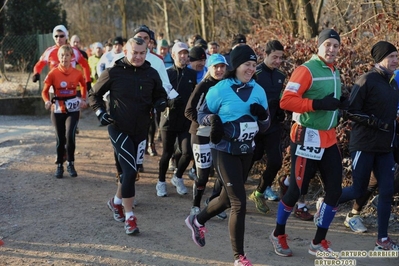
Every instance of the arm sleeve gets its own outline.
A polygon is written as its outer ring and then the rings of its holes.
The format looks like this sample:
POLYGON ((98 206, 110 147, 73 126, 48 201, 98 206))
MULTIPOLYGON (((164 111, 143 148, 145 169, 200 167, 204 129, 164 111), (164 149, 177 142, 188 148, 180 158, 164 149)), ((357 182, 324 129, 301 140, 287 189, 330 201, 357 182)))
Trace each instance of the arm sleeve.
POLYGON ((47 64, 48 62, 47 58, 48 56, 49 50, 47 49, 41 56, 39 60, 35 65, 33 69, 33 73, 36 74, 40 74, 43 69, 47 64))
POLYGON ((202 88, 203 88, 203 83, 199 83, 191 94, 186 106, 185 113, 186 118, 192 121, 193 121, 197 122, 197 110, 199 109, 199 105, 204 101, 204 98, 205 94, 202 88))
POLYGON ((103 96, 108 90, 109 92, 112 82, 109 75, 109 69, 106 69, 101 75, 96 83, 92 88, 89 93, 88 100, 89 98, 89 103, 93 110, 96 111, 101 108, 101 109, 105 110, 105 104, 103 98, 103 96))
POLYGON ((101 57, 96 67, 98 77, 100 77, 100 76, 105 69, 105 67, 106 53, 104 53, 101 57))
POLYGON ((210 120, 210 115, 214 114, 209 110, 206 100, 200 107, 198 111, 197 120, 198 124, 206 126, 210 126, 211 125, 210 120))
POLYGON ((47 76, 44 81, 44 84, 42 92, 42 98, 44 102, 50 101, 49 94, 49 90, 52 85, 53 81, 52 80, 52 73, 50 72, 47 76))
POLYGON ((157 70, 160 77, 162 81, 162 85, 167 94, 169 93, 169 92, 172 88, 172 86, 169 79, 165 66, 162 60, 159 61, 162 63, 158 65, 156 70, 157 70))
POLYGON ((77 62, 82 66, 84 73, 86 81, 87 82, 91 82, 90 67, 87 61, 83 56, 79 50, 78 52, 78 57, 77 62))
POLYGON ((154 104, 160 100, 164 99, 166 103, 167 97, 167 95, 165 91, 162 86, 162 82, 158 73, 154 69, 154 72, 155 86, 153 94, 153 104, 154 104))
POLYGON ((304 98, 302 97, 305 92, 310 88, 311 84, 312 78, 311 74, 307 68, 303 66, 299 66, 299 67, 295 69, 289 81, 286 86, 280 101, 280 106, 282 109, 294 112, 301 113, 312 111, 314 111, 312 105, 313 101, 312 99, 304 98))

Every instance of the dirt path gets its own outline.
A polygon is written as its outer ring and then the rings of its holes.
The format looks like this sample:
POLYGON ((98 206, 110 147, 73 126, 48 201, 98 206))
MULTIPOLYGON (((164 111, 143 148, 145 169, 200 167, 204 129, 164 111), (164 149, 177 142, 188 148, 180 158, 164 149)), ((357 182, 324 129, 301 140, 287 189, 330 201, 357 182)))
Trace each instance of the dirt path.
MULTIPOLYGON (((207 223, 206 247, 198 248, 192 241, 190 232, 185 226, 184 221, 191 207, 191 195, 179 196, 167 178, 169 197, 162 198, 156 197, 155 188, 159 156, 146 158, 144 163, 145 171, 137 185, 137 197, 139 204, 135 210, 141 234, 135 237, 125 235, 122 223, 116 223, 106 205, 107 200, 115 194, 113 155, 105 127, 98 127, 98 122, 90 110, 84 112, 79 128, 81 132, 77 137, 76 166, 79 176, 75 178, 66 177, 59 180, 53 177, 55 153, 55 144, 54 131, 48 116, 40 117, 0 116, 0 239, 4 240, 4 245, 0 246, 0 265, 183 265, 234 265, 228 233, 227 221, 221 221, 215 218, 207 223)), ((249 201, 246 221, 245 248, 248 256, 255 265, 314 265, 314 258, 307 253, 307 247, 315 232, 314 223, 300 221, 292 217, 288 221, 287 230, 290 246, 293 250, 295 257, 283 258, 275 255, 268 237, 275 223, 277 202, 270 202, 271 214, 264 216, 256 212, 254 205, 249 201)), ((334 222, 328 236, 335 251, 350 250, 371 250, 376 236, 376 228, 371 228, 367 234, 354 234, 343 225, 345 212, 340 212, 334 222)), ((357 258, 357 265, 399 265, 399 259, 385 259, 357 258)), ((258 181, 250 179, 247 185, 248 195, 254 188, 258 181)), ((185 175, 185 184, 190 188, 192 183, 185 175)), ((397 230, 390 235, 397 240, 399 235, 397 230)), ((156 149, 161 152, 159 142, 156 149)), ((310 206, 314 213, 314 203, 310 206)))

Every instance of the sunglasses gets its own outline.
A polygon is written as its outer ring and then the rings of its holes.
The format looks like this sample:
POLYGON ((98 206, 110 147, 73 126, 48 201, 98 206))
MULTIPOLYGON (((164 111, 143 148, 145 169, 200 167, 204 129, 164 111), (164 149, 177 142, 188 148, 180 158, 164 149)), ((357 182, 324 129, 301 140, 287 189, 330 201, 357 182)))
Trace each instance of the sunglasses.
POLYGON ((66 36, 64 35, 55 35, 54 38, 64 38, 66 36))

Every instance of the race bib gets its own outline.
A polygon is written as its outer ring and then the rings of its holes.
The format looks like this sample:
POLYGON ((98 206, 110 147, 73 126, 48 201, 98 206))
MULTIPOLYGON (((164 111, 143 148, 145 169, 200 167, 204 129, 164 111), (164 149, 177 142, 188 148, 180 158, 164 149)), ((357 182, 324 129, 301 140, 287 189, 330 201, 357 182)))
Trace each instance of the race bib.
POLYGON ((79 98, 75 97, 76 98, 69 99, 65 101, 65 106, 68 112, 75 112, 80 110, 80 104, 81 100, 79 98))
POLYGON ((211 150, 209 144, 193 144, 193 153, 196 167, 203 169, 210 168, 212 164, 211 150))
POLYGON ((240 125, 240 134, 238 138, 236 139, 239 141, 245 141, 254 139, 255 136, 259 129, 257 122, 241 122, 240 125))
POLYGON ((144 155, 146 146, 146 140, 144 140, 138 145, 137 152, 137 164, 143 164, 144 155))
POLYGON ((295 155, 305 158, 311 159, 314 160, 321 160, 325 149, 324 148, 308 146, 301 145, 297 145, 295 155))

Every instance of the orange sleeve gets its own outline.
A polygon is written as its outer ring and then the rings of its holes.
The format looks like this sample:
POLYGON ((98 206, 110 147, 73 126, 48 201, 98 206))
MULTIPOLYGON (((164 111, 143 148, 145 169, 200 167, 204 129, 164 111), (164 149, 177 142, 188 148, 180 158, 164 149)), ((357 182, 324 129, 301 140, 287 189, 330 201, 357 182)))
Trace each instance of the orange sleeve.
POLYGON ((86 82, 91 82, 91 76, 90 67, 87 61, 79 51, 79 56, 77 62, 82 66, 84 73, 86 82))
POLYGON ((286 86, 280 101, 280 107, 286 110, 298 113, 302 113, 312 111, 314 111, 312 107, 313 100, 307 98, 303 98, 302 95, 310 88, 312 81, 312 77, 310 72, 307 67, 303 66, 299 66, 299 67, 295 69, 289 81, 286 86))
POLYGON ((54 71, 50 71, 50 72, 47 76, 44 81, 44 84, 42 92, 42 98, 44 101, 45 102, 50 101, 49 94, 49 90, 53 83, 53 76, 52 72, 54 71))
MULTIPOLYGON (((35 65, 33 69, 33 73, 36 74, 40 74, 44 67, 49 63, 49 59, 51 56, 53 51, 56 49, 55 46, 53 46, 48 48, 47 48, 43 54, 41 56, 39 60, 35 65)), ((58 62, 58 59, 57 60, 58 62)))

